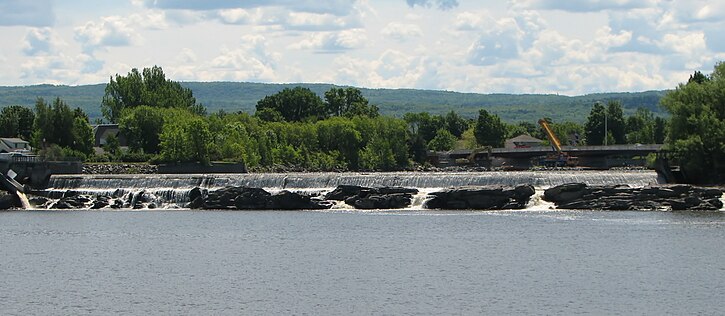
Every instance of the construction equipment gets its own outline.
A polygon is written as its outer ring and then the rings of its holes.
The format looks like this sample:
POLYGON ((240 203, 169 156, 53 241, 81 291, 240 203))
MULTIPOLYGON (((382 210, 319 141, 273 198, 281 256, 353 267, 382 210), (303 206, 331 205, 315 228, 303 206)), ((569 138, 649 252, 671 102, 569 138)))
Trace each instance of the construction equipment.
POLYGON ((459 158, 455 160, 457 165, 480 165, 480 161, 476 159, 476 155, 482 152, 486 151, 487 155, 485 161, 487 166, 491 166, 490 165, 492 150, 492 146, 483 146, 485 147, 480 147, 473 149, 471 153, 465 158, 459 158))
POLYGON ((556 136, 546 120, 541 118, 538 122, 541 127, 543 128, 550 143, 555 152, 550 153, 543 157, 540 161, 541 164, 548 167, 576 167, 578 164, 578 157, 571 156, 567 153, 562 151, 561 142, 556 136))

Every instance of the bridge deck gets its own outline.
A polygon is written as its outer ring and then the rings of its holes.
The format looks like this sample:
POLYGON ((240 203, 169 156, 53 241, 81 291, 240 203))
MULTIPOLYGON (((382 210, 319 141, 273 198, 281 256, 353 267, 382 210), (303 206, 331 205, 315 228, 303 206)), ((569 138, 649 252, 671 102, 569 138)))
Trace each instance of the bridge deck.
MULTIPOLYGON (((574 156, 599 156, 622 155, 632 156, 645 155, 659 151, 663 145, 659 144, 653 144, 643 145, 636 144, 632 145, 620 145, 598 146, 563 146, 562 150, 569 153, 574 156)), ((544 155, 553 151, 551 147, 544 147, 516 148, 494 148, 491 152, 492 156, 499 157, 532 157, 544 155)), ((446 153, 452 158, 464 158, 469 156, 473 150, 455 150, 446 153)), ((476 154, 479 156, 484 156, 489 154, 485 151, 476 154)))

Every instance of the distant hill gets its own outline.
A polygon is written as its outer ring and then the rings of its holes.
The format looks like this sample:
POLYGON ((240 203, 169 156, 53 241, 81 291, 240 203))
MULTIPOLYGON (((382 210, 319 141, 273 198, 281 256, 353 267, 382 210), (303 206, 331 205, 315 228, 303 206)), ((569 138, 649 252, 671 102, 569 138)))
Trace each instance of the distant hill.
MULTIPOLYGON (((659 115, 665 115, 658 102, 667 91, 653 91, 630 93, 607 93, 572 96, 533 94, 488 94, 462 93, 445 91, 407 89, 361 89, 362 93, 374 104, 378 105, 382 114, 400 116, 408 112, 420 112, 424 111, 436 114, 443 114, 453 110, 466 117, 474 118, 482 107, 510 122, 527 121, 533 122, 542 117, 549 117, 556 121, 569 121, 585 122, 593 103, 617 100, 622 103, 626 114, 632 113, 639 107, 647 108, 659 115)), ((210 113, 223 109, 228 112, 243 111, 253 113, 258 100, 287 88, 298 86, 307 87, 322 97, 333 85, 329 84, 276 84, 229 82, 181 82, 182 85, 191 89, 198 101, 205 105, 210 113)), ((44 85, 0 87, 0 108, 11 105, 22 105, 32 107, 39 96, 51 102, 55 97, 60 97, 73 107, 80 107, 93 119, 101 117, 100 105, 106 84, 71 86, 44 85)))

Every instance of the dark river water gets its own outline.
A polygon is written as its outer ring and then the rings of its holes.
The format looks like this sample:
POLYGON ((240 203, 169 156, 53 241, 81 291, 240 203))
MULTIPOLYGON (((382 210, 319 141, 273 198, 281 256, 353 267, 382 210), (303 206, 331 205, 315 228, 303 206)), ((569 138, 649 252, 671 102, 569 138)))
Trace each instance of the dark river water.
POLYGON ((426 211, 365 212, 339 211, 321 212, 85 211, 16 211, 0 213, 0 315, 248 315, 268 314, 322 315, 416 315, 433 314, 474 315, 531 314, 725 315, 725 212, 614 212, 533 210, 490 212, 438 212, 426 211))

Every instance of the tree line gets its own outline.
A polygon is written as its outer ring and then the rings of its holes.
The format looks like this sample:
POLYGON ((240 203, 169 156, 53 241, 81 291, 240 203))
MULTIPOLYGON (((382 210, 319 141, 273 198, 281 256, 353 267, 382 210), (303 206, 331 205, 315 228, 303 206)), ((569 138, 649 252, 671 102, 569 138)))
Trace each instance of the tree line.
MULTIPOLYGON (((80 108, 72 109, 59 97, 50 104, 39 98, 33 110, 19 106, 4 107, 0 113, 0 136, 28 138, 34 146, 49 154, 76 156, 91 160, 136 160, 157 162, 228 161, 244 162, 248 167, 294 166, 312 170, 395 170, 407 168, 416 163, 425 163, 429 150, 443 151, 484 146, 502 147, 506 139, 525 134, 541 139, 547 139, 540 127, 532 122, 507 123, 494 113, 481 109, 475 119, 466 118, 453 111, 443 115, 435 115, 424 112, 407 113, 400 118, 381 116, 378 107, 370 103, 357 88, 332 87, 321 97, 309 89, 301 87, 288 88, 259 100, 254 114, 218 112, 207 114, 204 106, 196 101, 192 91, 167 78, 160 67, 133 69, 126 75, 114 75, 107 86, 100 106, 106 120, 119 125, 128 142, 129 151, 119 151, 118 138, 107 139, 106 154, 99 156, 93 153, 93 135, 87 115, 80 108)), ((722 91, 724 67, 721 62, 710 77, 697 73, 666 96, 661 103, 672 115, 670 120, 657 116, 645 107, 626 117, 619 102, 594 103, 585 124, 546 118, 563 144, 581 145, 666 143, 685 163, 685 167, 695 173, 699 166, 688 161, 701 158, 719 167, 723 146, 723 105, 725 98, 722 91)))

